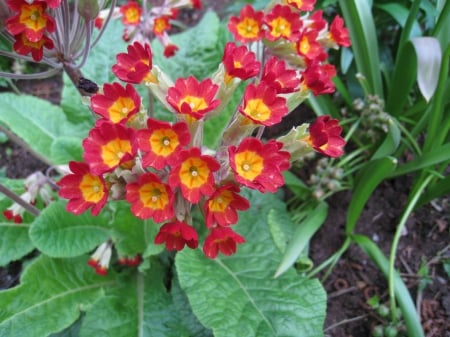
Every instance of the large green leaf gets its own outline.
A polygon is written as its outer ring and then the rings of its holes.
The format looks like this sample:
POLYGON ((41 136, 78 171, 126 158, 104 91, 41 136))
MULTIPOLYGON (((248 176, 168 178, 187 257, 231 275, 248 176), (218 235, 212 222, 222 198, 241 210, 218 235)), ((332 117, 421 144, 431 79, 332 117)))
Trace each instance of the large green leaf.
POLYGON ((22 224, 8 223, 0 223, 0 266, 3 266, 7 264, 12 261, 18 260, 33 250, 34 246, 29 237, 28 233, 29 229, 29 225, 22 224))
POLYGON ((80 316, 80 311, 84 310, 102 295, 104 287, 111 286, 116 282, 110 277, 103 277, 96 275, 86 263, 87 257, 72 259, 53 259, 42 255, 30 264, 22 276, 21 285, 15 288, 0 293, 0 336, 5 337, 12 336, 16 337, 47 336, 52 333, 60 331, 72 324, 80 316))
POLYGON ((235 229, 246 237, 247 242, 239 247, 237 253, 230 257, 219 257, 212 260, 205 258, 201 250, 184 250, 176 256, 176 266, 181 287, 186 292, 194 313, 203 325, 212 329, 215 337, 254 336, 262 337, 271 336, 323 336, 322 327, 325 315, 326 296, 319 280, 302 278, 292 269, 277 279, 272 278, 281 257, 270 235, 267 219, 270 209, 285 210, 285 206, 275 195, 252 193, 249 197, 252 206, 249 211, 241 213, 241 219, 235 229))
POLYGON ((159 226, 151 220, 142 220, 138 218, 131 213, 129 203, 123 201, 119 201, 109 205, 113 210, 113 216, 111 236, 115 243, 115 247, 120 256, 134 256, 139 253, 140 254, 147 250, 151 250, 154 253, 149 255, 155 255, 161 252, 164 248, 164 246, 154 244, 154 239, 159 230, 159 226))
POLYGON ((48 159, 48 162, 55 164, 67 163, 67 157, 53 156, 51 149, 54 143, 60 137, 72 136, 80 139, 84 135, 84 131, 76 125, 69 122, 66 118, 60 107, 52 104, 48 101, 31 96, 23 95, 19 96, 11 93, 2 93, 0 96, 0 106, 2 106, 2 112, 0 115, 0 122, 6 124, 9 129, 23 140, 36 152, 41 156, 48 159))
POLYGON ((79 216, 73 214, 65 211, 65 201, 58 201, 51 204, 41 212, 40 216, 34 221, 30 230, 30 236, 32 241, 41 252, 53 257, 71 257, 80 255, 90 251, 98 245, 108 239, 110 235, 108 227, 109 220, 106 215, 99 216, 95 217, 86 212, 79 216))
MULTIPOLYGON (((165 272, 160 263, 152 260, 152 266, 147 274, 137 273, 129 273, 123 278, 120 286, 109 292, 107 296, 98 300, 87 313, 83 321, 80 336, 85 337, 116 337, 129 336, 162 337, 186 337, 193 336, 200 337, 197 333, 201 330, 193 330, 186 327, 183 323, 184 319, 180 315, 171 296, 164 285, 165 272)), ((187 311, 189 311, 189 305, 185 302, 187 311)))

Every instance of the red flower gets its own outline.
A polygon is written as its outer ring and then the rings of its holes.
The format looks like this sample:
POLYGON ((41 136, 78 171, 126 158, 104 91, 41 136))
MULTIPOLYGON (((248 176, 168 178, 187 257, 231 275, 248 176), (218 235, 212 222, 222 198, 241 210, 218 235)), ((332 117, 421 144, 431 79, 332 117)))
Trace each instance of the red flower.
POLYGON ((341 136, 342 129, 337 119, 333 119, 329 116, 319 116, 314 123, 311 124, 309 128, 309 137, 307 140, 315 150, 325 155, 332 157, 337 157, 341 156, 344 152, 343 148, 346 143, 345 141, 341 136))
POLYGON ((202 9, 202 4, 201 0, 190 0, 191 3, 193 8, 201 10, 199 9, 202 9))
POLYGON ((7 209, 3 211, 3 214, 6 220, 10 220, 12 219, 14 223, 18 224, 22 223, 23 219, 21 214, 17 214, 13 212, 15 211, 11 209, 7 209))
POLYGON ((103 25, 104 21, 105 20, 101 17, 97 17, 94 21, 94 27, 98 29, 101 29, 103 25))
POLYGON ((302 22, 298 13, 293 12, 289 6, 285 6, 278 4, 273 7, 270 12, 266 14, 264 21, 268 27, 265 36, 269 41, 274 41, 283 38, 288 40, 293 41, 297 39, 300 33, 300 29, 302 28, 302 22))
POLYGON ((46 13, 47 4, 45 2, 37 1, 32 2, 31 4, 23 0, 8 0, 7 2, 10 9, 19 13, 7 19, 5 23, 6 30, 13 35, 25 34, 27 40, 31 42, 37 42, 42 39, 46 31, 50 33, 55 32, 56 26, 54 19, 46 13))
POLYGON ((168 164, 173 164, 175 159, 181 148, 189 144, 191 137, 186 123, 182 122, 176 123, 172 125, 170 123, 149 118, 147 121, 147 129, 138 130, 136 137, 139 149, 146 153, 143 158, 142 163, 144 167, 150 166, 158 170, 162 169, 168 164))
POLYGON ((246 80, 257 75, 259 72, 261 64, 256 58, 256 54, 250 51, 246 46, 242 46, 238 47, 234 42, 228 42, 225 47, 224 54, 222 59, 226 72, 225 82, 226 84, 230 83, 232 79, 236 77, 242 80, 246 80))
POLYGON ((198 244, 198 235, 194 228, 184 222, 175 221, 173 222, 167 223, 162 226, 159 231, 155 238, 155 244, 160 244, 165 243, 167 250, 175 250, 179 251, 183 249, 185 245, 192 249, 197 248, 198 244))
POLYGON ((206 257, 211 258, 216 258, 220 250, 224 255, 229 256, 235 253, 237 249, 237 244, 245 243, 245 238, 236 233, 228 227, 217 227, 219 228, 214 228, 206 238, 203 247, 203 251, 206 257))
POLYGON ((322 10, 318 10, 316 11, 310 15, 309 20, 310 22, 308 26, 309 29, 319 31, 323 30, 327 25, 327 22, 324 18, 323 20, 323 12, 322 10))
POLYGON ((153 33, 156 35, 160 35, 167 31, 171 29, 171 27, 168 16, 160 16, 162 17, 157 17, 154 19, 153 26, 153 33))
POLYGON ((88 265, 95 269, 96 273, 103 276, 107 274, 108 269, 111 258, 112 252, 112 244, 109 242, 104 242, 99 246, 91 257, 88 261, 88 265))
POLYGON ((46 2, 49 7, 52 8, 58 8, 62 0, 40 0, 46 2))
POLYGON ((131 84, 127 84, 125 88, 118 83, 113 83, 111 84, 105 83, 103 87, 103 94, 95 94, 91 99, 91 109, 98 114, 114 123, 125 123, 140 110, 141 98, 137 92, 131 84))
POLYGON ((123 15, 122 20, 123 24, 128 25, 137 25, 140 23, 141 15, 142 10, 138 2, 134 1, 129 1, 128 3, 120 7, 120 13, 123 15))
POLYGON ((126 185, 126 199, 131 205, 131 210, 134 215, 142 219, 152 218, 156 222, 162 222, 171 218, 174 216, 174 211, 173 204, 174 196, 169 186, 162 183, 158 177, 152 173, 148 172, 141 175, 137 183, 130 183, 126 185))
POLYGON ((219 163, 212 157, 207 155, 202 155, 199 148, 191 148, 191 149, 181 151, 178 159, 178 163, 176 167, 173 167, 169 177, 169 184, 173 189, 180 186, 183 197, 192 203, 198 203, 202 195, 209 196, 215 192, 213 172, 217 171, 220 167, 219 163))
POLYGON ((302 73, 302 85, 312 91, 315 96, 322 94, 330 93, 334 92, 335 88, 331 78, 336 75, 336 70, 334 66, 330 64, 321 64, 318 62, 313 62, 308 64, 306 69, 302 73))
POLYGON ((285 0, 286 3, 302 11, 312 11, 314 8, 316 1, 317 0, 285 0))
POLYGON ((137 41, 127 47, 127 53, 119 53, 116 57, 117 63, 113 65, 112 70, 115 75, 121 80, 126 82, 138 84, 144 81, 152 82, 156 82, 156 80, 151 73, 152 65, 152 53, 149 43, 142 44, 137 41))
POLYGON ((163 53, 166 58, 170 58, 170 57, 174 56, 179 49, 175 44, 169 44, 165 45, 164 51, 163 53))
POLYGON ((237 146, 230 146, 228 150, 229 153, 230 165, 235 175, 236 181, 252 189, 258 189, 261 193, 270 192, 274 192, 285 183, 281 172, 288 169, 290 165, 289 162, 290 156, 289 152, 281 151, 283 144, 274 140, 270 140, 264 145, 259 139, 250 137, 245 139, 237 146))
POLYGON ((264 72, 261 80, 275 88, 277 93, 291 93, 297 91, 300 83, 300 79, 297 76, 296 70, 286 68, 286 63, 282 60, 278 59, 275 57, 271 57, 267 62, 264 67, 264 72))
POLYGON ((205 216, 206 226, 210 228, 217 224, 220 226, 226 226, 234 224, 237 222, 238 218, 237 210, 245 210, 249 208, 250 204, 247 199, 239 195, 240 189, 238 186, 231 184, 226 184, 226 185, 219 187, 206 202, 204 207, 205 211, 205 216))
POLYGON ((81 162, 69 161, 69 167, 72 173, 62 177, 58 183, 57 183, 60 188, 58 193, 60 197, 69 199, 66 207, 69 212, 79 215, 92 206, 91 213, 96 216, 104 206, 108 198, 108 190, 104 180, 101 176, 94 175, 90 172, 88 164, 81 162))
POLYGON ((134 134, 133 129, 127 128, 120 124, 115 124, 103 119, 97 121, 96 125, 91 129, 87 138, 83 140, 84 153, 83 158, 89 165, 92 174, 97 175, 112 171, 120 165, 133 159, 136 152, 136 147, 134 144, 134 134))
POLYGON ((256 123, 268 126, 279 123, 288 112, 288 108, 286 104, 286 99, 282 97, 277 97, 277 92, 275 88, 263 82, 261 82, 257 85, 251 84, 247 86, 244 95, 244 100, 243 105, 238 109, 241 113, 256 123))
POLYGON ((264 12, 260 11, 255 11, 251 5, 247 4, 243 8, 240 13, 239 17, 234 16, 230 17, 228 24, 228 28, 233 35, 235 39, 243 43, 251 42, 261 40, 264 34, 264 30, 262 28, 264 12))
POLYGON ((318 31, 314 30, 310 30, 303 33, 298 41, 296 45, 296 49, 298 54, 308 61, 312 60, 317 61, 323 61, 326 59, 327 55, 324 49, 317 39, 318 31))
POLYGON ((352 44, 351 43, 348 30, 344 26, 344 21, 340 16, 336 16, 333 20, 330 26, 329 32, 329 36, 331 40, 335 42, 336 44, 341 46, 348 47, 352 44))
POLYGON ((45 35, 43 35, 41 39, 36 42, 29 41, 24 32, 22 34, 15 36, 15 41, 13 47, 14 51, 21 55, 26 55, 31 53, 33 60, 37 62, 41 61, 43 57, 43 48, 50 49, 54 49, 54 44, 52 40, 45 35))
POLYGON ((208 78, 199 83, 194 76, 190 76, 185 79, 181 78, 177 79, 174 87, 170 87, 168 90, 168 94, 166 97, 168 103, 180 114, 185 114, 195 119, 200 119, 204 117, 206 113, 216 108, 220 102, 219 100, 213 100, 218 90, 218 86, 212 82, 212 80, 208 78))

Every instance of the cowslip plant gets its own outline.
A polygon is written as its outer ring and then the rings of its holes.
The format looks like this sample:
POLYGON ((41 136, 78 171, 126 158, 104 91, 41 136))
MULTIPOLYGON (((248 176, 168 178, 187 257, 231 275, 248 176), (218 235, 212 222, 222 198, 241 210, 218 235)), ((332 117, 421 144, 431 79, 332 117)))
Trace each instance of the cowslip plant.
MULTIPOLYGON (((326 62, 328 48, 349 45, 347 31, 338 18, 330 26, 320 13, 285 2, 268 6, 265 11, 257 11, 248 5, 228 22, 228 28, 240 43, 226 42, 214 73, 201 80, 192 75, 173 79, 155 62, 154 47, 136 40, 118 53, 111 68, 116 78, 99 85, 100 89, 85 100, 96 119, 88 129, 71 131, 69 139, 62 126, 68 122, 59 114, 60 124, 52 125, 48 133, 55 138, 47 142, 53 164, 69 164, 58 169, 65 174, 57 181, 59 200, 51 203, 34 219, 5 228, 17 228, 42 253, 25 269, 19 286, 1 293, 0 335, 45 335, 53 333, 93 336, 107 330, 110 335, 281 336, 321 336, 325 304, 324 292, 317 280, 301 277, 291 269, 275 280, 273 275, 284 251, 283 242, 293 231, 292 223, 277 221, 278 215, 286 216, 286 206, 275 193, 285 184, 283 173, 306 154, 315 152, 334 157, 342 155, 345 142, 341 136, 342 129, 337 120, 328 116, 321 116, 311 123, 305 124, 276 139, 262 139, 264 128, 278 123, 307 97, 332 92, 334 67, 326 62), (215 129, 217 142, 207 142, 207 129, 212 125, 215 129), (147 107, 141 96, 142 88, 152 95, 147 107), (35 288, 43 274, 46 278, 39 293, 35 288), (225 115, 222 125, 211 124, 225 115), (24 324, 31 316, 37 324, 24 324), (18 296, 25 299, 18 304, 13 300, 18 296), (166 120, 159 118, 161 114, 169 116, 166 120)), ((10 114, 2 120, 10 127, 26 137, 31 137, 12 122, 19 114, 10 114)), ((11 95, 3 99, 11 107, 11 95)), ((43 147, 33 144, 41 153, 43 147)))

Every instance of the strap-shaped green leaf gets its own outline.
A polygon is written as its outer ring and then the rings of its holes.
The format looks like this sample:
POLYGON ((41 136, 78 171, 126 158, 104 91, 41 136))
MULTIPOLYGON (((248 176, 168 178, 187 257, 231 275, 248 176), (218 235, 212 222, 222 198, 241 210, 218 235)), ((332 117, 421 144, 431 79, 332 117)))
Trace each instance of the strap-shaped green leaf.
POLYGON ((33 250, 34 246, 29 237, 28 230, 29 232, 29 225, 22 224, 8 223, 0 223, 0 266, 3 266, 7 264, 12 261, 18 260, 33 250))
POLYGON ((367 80, 368 88, 370 94, 376 94, 383 99, 383 92, 380 69, 379 67, 380 63, 379 57, 378 42, 370 2, 366 0, 339 0, 339 4, 343 14, 345 22, 349 29, 355 59, 358 70, 367 80))
POLYGON ((80 311, 89 306, 103 294, 103 287, 112 286, 116 282, 110 277, 103 277, 95 274, 86 263, 87 256, 73 259, 53 259, 42 255, 30 264, 23 274, 20 286, 0 293, 0 336, 28 337, 33 336, 47 336, 52 333, 60 331, 71 325, 80 316, 80 311))
POLYGON ((274 276, 278 277, 294 264, 311 239, 315 232, 321 227, 327 216, 328 210, 328 206, 325 202, 321 202, 317 207, 308 212, 308 217, 295 226, 297 227, 288 244, 280 264, 274 276))
POLYGON ((88 211, 79 216, 70 213, 65 210, 65 201, 56 201, 45 208, 32 224, 30 231, 30 235, 31 239, 38 249, 45 254, 54 257, 74 257, 88 252, 109 238, 108 220, 107 216, 101 216, 94 217, 88 211))
POLYGON ((176 266, 181 287, 186 293, 194 313, 203 325, 212 329, 215 337, 244 336, 248 337, 289 336, 323 336, 322 328, 325 315, 325 293, 320 283, 314 279, 307 279, 297 275, 293 269, 276 279, 272 277, 282 256, 271 239, 266 217, 271 209, 284 210, 284 204, 273 195, 268 194, 264 195, 253 193, 249 198, 252 206, 250 210, 240 214, 241 218, 235 230, 245 236, 247 242, 239 246, 236 254, 230 257, 221 257, 211 260, 206 258, 200 250, 185 250, 176 255, 176 266))
POLYGON ((391 155, 398 147, 400 143, 401 139, 401 131, 397 125, 397 121, 392 118, 388 119, 388 132, 384 140, 380 145, 372 156, 371 160, 377 159, 391 155))
POLYGON ((396 165, 396 159, 389 157, 384 157, 369 162, 361 169, 355 180, 355 185, 351 200, 347 212, 346 234, 348 235, 352 234, 357 221, 365 205, 372 193, 378 185, 392 173, 396 165))
MULTIPOLYGON (((409 337, 424 337, 423 330, 415 306, 408 289, 397 272, 395 272, 394 279, 395 296, 400 306, 406 325, 409 337)), ((353 235, 352 238, 360 247, 372 260, 378 267, 387 279, 388 275, 388 261, 378 246, 365 236, 361 235, 353 235)))

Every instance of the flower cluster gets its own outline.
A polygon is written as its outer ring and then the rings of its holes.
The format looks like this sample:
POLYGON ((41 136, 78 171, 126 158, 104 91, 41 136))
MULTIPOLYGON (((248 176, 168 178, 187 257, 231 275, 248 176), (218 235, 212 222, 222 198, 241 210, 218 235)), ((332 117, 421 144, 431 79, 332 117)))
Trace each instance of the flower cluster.
MULTIPOLYGON (((120 18, 125 27, 123 35, 124 40, 131 43, 137 41, 143 43, 148 42, 155 38, 163 45, 165 57, 173 57, 179 48, 172 41, 168 33, 172 27, 171 22, 177 19, 180 10, 188 8, 198 9, 202 8, 201 0, 165 0, 162 5, 148 8, 134 0, 130 0, 126 3, 115 10, 114 18, 120 18)), ((104 22, 105 13, 100 13, 95 22, 96 27, 100 28, 104 22)))
POLYGON ((54 32, 56 28, 55 19, 47 13, 47 8, 57 8, 60 4, 61 0, 43 0, 30 2, 23 0, 6 0, 7 5, 14 14, 6 20, 5 25, 6 30, 13 36, 15 41, 13 47, 16 52, 21 55, 31 54, 35 61, 40 61, 43 56, 43 48, 52 49, 54 46, 53 40, 48 37, 48 34, 54 32))
MULTIPOLYGON (((152 52, 148 44, 137 41, 128 46, 127 52, 118 54, 112 72, 123 82, 105 83, 100 91, 91 97, 91 109, 99 117, 82 144, 84 149, 83 162, 70 162, 71 172, 58 182, 60 196, 68 199, 67 210, 77 215, 89 209, 96 216, 109 200, 126 200, 130 205, 131 212, 140 219, 150 219, 161 225, 153 242, 165 245, 168 250, 181 250, 186 246, 193 249, 199 246, 199 224, 193 222, 192 209, 197 206, 203 215, 207 234, 202 246, 205 257, 214 258, 220 253, 230 255, 236 252, 237 245, 245 242, 245 238, 232 228, 238 221, 239 211, 246 211, 251 203, 240 193, 243 187, 271 194, 284 185, 283 172, 290 168, 291 163, 306 153, 315 151, 332 157, 342 156, 345 142, 340 135, 342 130, 337 120, 322 115, 315 122, 298 127, 278 139, 262 140, 263 127, 279 123, 294 107, 291 103, 303 100, 311 93, 316 94, 324 92, 308 82, 297 64, 292 64, 275 54, 265 56, 263 63, 248 46, 230 42, 225 45, 222 61, 211 78, 200 80, 192 76, 177 79, 173 83, 152 60, 152 52), (205 121, 221 113, 240 82, 248 80, 242 99, 223 134, 221 143, 217 149, 206 149, 203 143, 203 127, 205 121), (148 116, 135 87, 143 84, 173 115, 173 122, 159 120, 148 116)), ((275 25, 274 15, 282 15, 298 31, 302 26, 299 13, 291 6, 276 5, 267 15, 265 20, 275 25)), ((239 22, 261 21, 264 16, 246 5, 240 18, 230 18, 231 31, 251 31, 240 26, 239 22)), ((102 247, 102 261, 101 266, 107 265, 111 254, 102 247)), ((266 30, 264 39, 271 43, 275 40, 266 30)), ((313 83, 323 82, 323 76, 315 74, 313 83)), ((282 39, 290 42, 293 37, 283 35, 282 39)), ((259 40, 264 35, 256 31, 259 40)), ((292 29, 292 34, 302 35, 292 29)), ((311 64, 320 62, 310 59, 311 64)))
MULTIPOLYGON (((65 66, 76 68, 83 65, 92 46, 96 43, 98 39, 91 39, 91 35, 94 25, 94 20, 102 6, 106 5, 106 1, 91 0, 77 1, 73 2, 68 0, 5 0, 9 13, 3 13, 6 17, 4 24, 5 30, 0 32, 6 39, 12 43, 12 48, 16 54, 2 52, 3 55, 15 58, 20 57, 29 60, 29 55, 34 62, 43 62, 58 70, 65 66), (76 59, 81 59, 80 63, 76 63, 76 59)), ((112 0, 110 8, 103 13, 109 16, 117 0, 112 0)))

